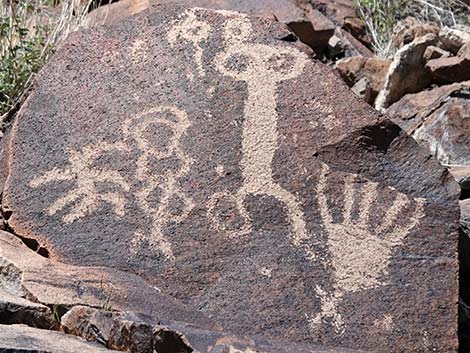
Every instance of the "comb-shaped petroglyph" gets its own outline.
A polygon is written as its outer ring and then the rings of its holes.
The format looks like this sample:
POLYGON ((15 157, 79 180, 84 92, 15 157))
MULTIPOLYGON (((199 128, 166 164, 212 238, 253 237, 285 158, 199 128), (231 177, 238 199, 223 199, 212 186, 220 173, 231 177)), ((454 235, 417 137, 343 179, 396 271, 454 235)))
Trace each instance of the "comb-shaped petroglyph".
MULTIPOLYGON (((191 43, 194 51, 194 59, 199 77, 205 77, 205 72, 203 62, 203 44, 208 38, 212 27, 206 22, 198 19, 196 13, 199 9, 193 8, 185 11, 182 16, 185 16, 184 21, 179 18, 168 33, 167 38, 170 44, 176 45, 180 39, 182 39, 191 43)), ((192 73, 188 73, 188 77, 191 81, 195 78, 192 73)))
POLYGON ((424 209, 425 199, 419 198, 413 199, 389 186, 390 191, 395 195, 392 204, 379 224, 373 229, 371 224, 371 215, 377 200, 379 184, 371 181, 360 184, 361 188, 355 188, 356 175, 352 174, 346 177, 344 188, 344 203, 341 221, 335 222, 333 218, 334 207, 329 207, 327 202, 326 189, 329 168, 323 164, 317 187, 318 204, 324 228, 328 237, 327 243, 330 259, 327 263, 333 274, 333 291, 329 293, 317 285, 316 291, 321 303, 321 312, 308 318, 311 325, 315 327, 330 320, 336 332, 340 333, 344 332, 345 326, 341 315, 337 308, 345 294, 376 288, 387 284, 381 280, 382 276, 386 275, 390 264, 393 248, 402 244, 405 238, 425 214, 424 209), (403 225, 396 226, 396 221, 406 207, 413 207, 412 214, 403 225), (354 204, 357 199, 361 200, 358 205, 359 213, 357 217, 353 219, 352 214, 354 204))
POLYGON ((265 195, 274 197, 285 205, 291 226, 291 241, 294 246, 304 248, 309 258, 314 259, 314 253, 303 243, 308 237, 302 207, 295 195, 285 189, 273 180, 272 164, 275 153, 278 147, 278 128, 277 124, 278 116, 276 109, 278 84, 283 81, 295 78, 301 74, 308 59, 305 54, 295 49, 248 42, 252 33, 252 28, 249 19, 242 17, 233 18, 229 17, 225 23, 223 36, 226 49, 217 55, 214 62, 216 67, 221 73, 234 79, 246 82, 248 93, 244 106, 244 116, 242 142, 242 155, 241 166, 243 181, 241 188, 233 194, 228 192, 219 192, 214 194, 208 202, 208 216, 215 228, 227 232, 227 227, 223 224, 218 216, 217 206, 223 198, 234 202, 245 224, 239 229, 228 234, 233 236, 251 232, 252 221, 245 207, 244 203, 248 195, 265 195))
POLYGON ((152 219, 152 226, 151 231, 145 234, 137 232, 131 244, 134 251, 138 250, 144 239, 152 249, 162 252, 169 261, 174 259, 171 245, 163 234, 164 228, 169 222, 181 222, 189 213, 194 205, 192 199, 185 194, 179 186, 178 179, 189 172, 193 160, 185 154, 180 145, 181 139, 185 134, 190 125, 186 112, 173 106, 161 106, 146 110, 125 122, 123 132, 134 140, 141 153, 136 163, 136 178, 144 184, 135 195, 140 206, 152 219), (145 138, 145 133, 153 124, 167 126, 172 131, 168 145, 160 149, 145 138), (173 157, 179 164, 175 167, 155 174, 149 167, 151 159, 164 160, 173 157), (180 214, 172 214, 169 208, 171 200, 176 197, 184 204, 180 214), (156 207, 149 202, 150 194, 157 189, 161 189, 160 201, 156 207), (174 119, 167 119, 168 114, 174 119))
POLYGON ((30 181, 30 186, 34 188, 53 183, 68 181, 74 181, 76 185, 65 195, 57 199, 47 210, 48 214, 52 216, 63 209, 69 206, 70 210, 61 218, 65 223, 70 224, 77 220, 95 212, 102 202, 110 204, 115 214, 121 217, 124 216, 124 207, 126 200, 122 193, 112 191, 103 193, 97 190, 97 183, 112 183, 118 186, 125 192, 130 191, 130 185, 117 171, 111 170, 103 170, 94 165, 97 158, 105 154, 112 152, 126 152, 128 149, 124 143, 119 142, 113 143, 102 142, 98 144, 93 144, 85 146, 81 151, 70 150, 67 152, 69 157, 69 165, 63 168, 55 168, 30 181))

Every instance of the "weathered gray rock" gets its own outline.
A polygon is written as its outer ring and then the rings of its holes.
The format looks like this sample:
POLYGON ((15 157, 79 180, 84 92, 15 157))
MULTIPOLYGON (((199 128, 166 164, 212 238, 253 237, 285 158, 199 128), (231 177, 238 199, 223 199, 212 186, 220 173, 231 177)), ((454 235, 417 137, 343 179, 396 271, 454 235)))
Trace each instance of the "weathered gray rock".
MULTIPOLYGON (((73 266, 53 261, 43 257, 27 248, 20 239, 11 234, 0 231, 0 288, 15 296, 18 304, 23 306, 27 310, 37 312, 41 320, 46 311, 42 305, 31 304, 27 305, 20 297, 26 298, 51 307, 55 305, 66 307, 77 305, 85 305, 97 307, 108 307, 117 310, 125 310, 144 311, 160 319, 194 322, 201 327, 216 327, 209 319, 199 312, 184 305, 177 300, 167 295, 162 294, 159 289, 148 284, 137 276, 110 268, 88 267, 73 266)), ((20 323, 30 324, 32 318, 20 323)), ((48 326, 41 323, 40 327, 48 326)))
MULTIPOLYGON (((41 304, 35 303, 13 294, 3 289, 2 283, 0 283, 0 325, 11 324, 24 324, 38 328, 49 329, 56 327, 51 310, 48 307, 41 304)), ((2 273, 4 268, 2 266, 2 273)))
POLYGON ((392 119, 404 129, 443 164, 447 165, 470 166, 470 81, 439 87, 431 90, 405 96, 401 100, 390 107, 386 112, 392 119))
POLYGON ((106 312, 91 308, 78 306, 73 308, 62 317, 61 329, 68 333, 83 337, 90 341, 96 341, 109 348, 135 353, 142 353, 165 352, 169 349, 173 352, 183 353, 198 352, 223 352, 228 351, 233 352, 300 353, 361 353, 346 349, 303 345, 290 342, 271 342, 257 338, 239 337, 220 332, 203 330, 185 323, 169 322, 163 325, 148 316, 135 313, 118 313, 106 312))
MULTIPOLYGON (((451 352, 456 349, 458 186, 446 171, 397 126, 354 96, 332 68, 310 59, 295 42, 281 41, 291 33, 281 23, 232 13, 160 5, 116 25, 73 34, 39 74, 33 90, 9 133, 8 179, 4 189, 3 208, 9 211, 8 224, 16 234, 35 240, 53 256, 76 266, 108 266, 107 275, 136 280, 128 273, 139 273, 153 286, 193 306, 237 336, 263 335, 266 339, 391 352, 426 351, 451 352)), ((158 299, 143 282, 133 284, 135 298, 158 299)), ((178 318, 169 310, 166 316, 198 326, 196 318, 178 318)), ((150 312, 141 300, 142 309, 131 309, 138 312, 150 312)), ((82 278, 78 270, 67 277, 82 278)), ((163 320, 155 308, 153 317, 163 320)))
POLYGON ((382 87, 390 64, 390 60, 375 58, 369 58, 361 56, 354 56, 356 57, 347 58, 337 61, 335 66, 338 71, 345 82, 351 87, 357 84, 357 83, 366 79, 367 83, 367 88, 370 92, 369 98, 365 100, 370 104, 373 104, 378 93, 382 87))
POLYGON ((470 80, 470 40, 467 44, 463 45, 456 56, 452 57, 444 57, 431 60, 426 63, 426 68, 430 73, 435 82, 444 83, 460 82, 470 80))
POLYGON ((96 343, 90 343, 81 338, 55 331, 34 328, 22 325, 0 325, 0 352, 11 353, 85 353, 111 353, 117 351, 108 350, 96 343))
POLYGON ((461 47, 466 43, 470 43, 470 27, 466 26, 467 27, 458 28, 442 27, 439 33, 439 39, 442 43, 444 48, 454 54, 457 54, 461 47))
POLYGON ((425 63, 423 55, 427 47, 436 44, 436 36, 433 34, 429 34, 418 38, 412 42, 402 47, 395 55, 390 67, 384 84, 376 99, 375 106, 377 110, 382 111, 397 101, 406 94, 418 92, 427 86, 431 81, 431 77, 425 68, 425 63))

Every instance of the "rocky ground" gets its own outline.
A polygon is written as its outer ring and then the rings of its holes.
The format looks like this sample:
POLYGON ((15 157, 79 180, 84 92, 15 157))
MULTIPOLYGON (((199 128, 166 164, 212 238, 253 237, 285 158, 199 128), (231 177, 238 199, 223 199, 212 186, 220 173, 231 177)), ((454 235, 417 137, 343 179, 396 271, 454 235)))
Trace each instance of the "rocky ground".
POLYGON ((19 112, 4 121, 0 141, 0 187, 2 191, 0 229, 0 352, 102 352, 111 351, 175 353, 186 352, 237 353, 456 352, 470 349, 470 148, 470 28, 462 26, 451 28, 407 18, 397 24, 393 38, 398 50, 391 58, 377 58, 371 50, 371 41, 351 1, 281 0, 246 1, 122 0, 89 13, 87 28, 71 35, 37 77, 32 90, 19 112))

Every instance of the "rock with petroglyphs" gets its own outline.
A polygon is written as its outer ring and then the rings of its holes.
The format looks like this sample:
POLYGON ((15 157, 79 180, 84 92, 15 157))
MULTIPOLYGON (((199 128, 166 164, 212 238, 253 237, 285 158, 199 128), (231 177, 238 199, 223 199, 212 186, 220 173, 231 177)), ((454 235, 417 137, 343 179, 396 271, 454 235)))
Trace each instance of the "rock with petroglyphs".
POLYGON ((354 96, 331 68, 312 60, 306 47, 294 42, 283 24, 230 12, 186 8, 174 5, 154 7, 114 27, 101 27, 72 35, 38 76, 33 90, 7 135, 8 176, 3 189, 3 208, 9 230, 27 239, 33 239, 54 258, 76 266, 104 266, 141 275, 151 285, 188 303, 235 335, 260 335, 266 338, 384 352, 451 352, 456 351, 458 186, 449 174, 398 127, 354 96))

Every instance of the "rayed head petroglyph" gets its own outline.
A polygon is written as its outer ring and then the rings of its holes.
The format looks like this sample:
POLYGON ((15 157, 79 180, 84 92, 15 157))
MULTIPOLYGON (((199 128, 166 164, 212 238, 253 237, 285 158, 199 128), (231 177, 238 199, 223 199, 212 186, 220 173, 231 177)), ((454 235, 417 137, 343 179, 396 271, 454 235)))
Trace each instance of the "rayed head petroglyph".
MULTIPOLYGON (((199 76, 204 77, 205 73, 203 61, 203 44, 209 37, 211 26, 207 22, 197 19, 197 8, 193 8, 185 11, 183 15, 186 19, 182 20, 179 18, 168 33, 167 37, 170 44, 175 45, 181 40, 187 41, 191 43, 194 51, 194 60, 196 64, 197 71, 199 76)), ((191 81, 195 78, 192 73, 188 73, 188 77, 191 81)))
POLYGON ((71 210, 61 218, 63 221, 68 224, 93 213, 98 209, 101 203, 107 203, 111 205, 115 214, 121 217, 124 216, 124 207, 126 199, 123 193, 110 191, 105 193, 97 191, 97 183, 112 183, 118 186, 125 192, 129 192, 130 186, 118 172, 113 170, 103 170, 99 169, 95 162, 100 156, 114 152, 126 152, 129 148, 123 143, 109 143, 103 142, 86 146, 80 151, 68 150, 69 160, 69 166, 62 168, 55 168, 30 181, 30 186, 36 188, 48 184, 66 181, 73 181, 75 185, 67 194, 59 198, 49 207, 47 211, 49 215, 53 215, 67 207, 71 210))
POLYGON ((394 199, 384 217, 373 227, 372 217, 377 200, 379 184, 371 181, 361 184, 355 188, 356 175, 351 174, 346 177, 344 188, 344 202, 341 220, 335 221, 333 215, 334 208, 328 205, 326 193, 327 178, 329 173, 329 167, 323 165, 317 188, 318 203, 323 225, 328 237, 327 243, 330 260, 326 262, 333 274, 333 293, 328 293, 317 285, 316 291, 321 303, 321 312, 317 315, 308 319, 312 326, 318 326, 329 318, 338 333, 344 332, 344 322, 338 309, 338 305, 345 294, 376 288, 387 284, 380 279, 387 273, 394 247, 402 245, 405 238, 425 214, 424 209, 425 200, 420 198, 413 199, 398 191, 389 187, 389 191, 395 195, 394 199), (412 215, 401 225, 397 226, 397 220, 406 208, 412 208, 412 215), (356 219, 352 217, 354 203, 360 201, 358 207, 360 211, 356 219))
POLYGON ((144 184, 136 194, 139 205, 152 219, 152 230, 145 235, 138 231, 131 244, 133 251, 137 252, 144 241, 154 250, 162 252, 167 259, 174 260, 170 243, 163 234, 165 225, 172 221, 178 223, 185 219, 193 207, 192 199, 183 192, 179 186, 178 179, 189 172, 192 161, 181 148, 180 142, 190 124, 186 112, 173 106, 162 106, 146 110, 125 122, 123 129, 124 134, 133 138, 141 152, 136 162, 136 178, 144 184), (145 134, 153 126, 161 126, 169 128, 170 132, 169 140, 166 145, 159 148, 145 138, 145 134), (172 158, 179 163, 177 167, 165 170, 157 173, 150 168, 150 159, 163 160, 172 158), (180 215, 170 211, 170 202, 177 198, 183 205, 180 215), (160 202, 156 207, 149 202, 150 196, 157 189, 161 189, 160 202))

